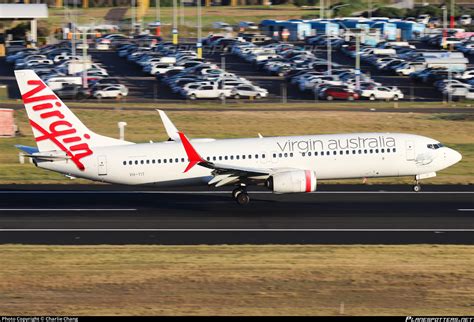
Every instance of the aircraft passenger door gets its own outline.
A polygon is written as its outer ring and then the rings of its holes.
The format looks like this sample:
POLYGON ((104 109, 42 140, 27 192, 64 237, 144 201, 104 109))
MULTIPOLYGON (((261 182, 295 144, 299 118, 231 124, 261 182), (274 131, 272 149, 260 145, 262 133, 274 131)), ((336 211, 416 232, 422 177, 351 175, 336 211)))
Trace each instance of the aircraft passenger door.
POLYGON ((413 141, 406 141, 406 157, 408 161, 416 159, 415 158, 415 150, 413 141))
POLYGON ((98 156, 98 175, 107 175, 107 163, 106 156, 98 156))

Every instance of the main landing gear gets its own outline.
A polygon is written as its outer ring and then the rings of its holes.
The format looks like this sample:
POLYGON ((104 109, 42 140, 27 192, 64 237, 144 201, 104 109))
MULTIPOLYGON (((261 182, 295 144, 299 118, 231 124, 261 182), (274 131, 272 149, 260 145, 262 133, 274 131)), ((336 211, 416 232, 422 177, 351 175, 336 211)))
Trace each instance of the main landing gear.
POLYGON ((415 180, 415 185, 413 187, 413 191, 416 192, 420 192, 421 190, 421 185, 419 184, 419 180, 415 180))
POLYGON ((239 186, 239 187, 233 190, 232 195, 233 197, 239 205, 246 205, 250 202, 250 198, 246 190, 246 187, 244 186, 239 186))

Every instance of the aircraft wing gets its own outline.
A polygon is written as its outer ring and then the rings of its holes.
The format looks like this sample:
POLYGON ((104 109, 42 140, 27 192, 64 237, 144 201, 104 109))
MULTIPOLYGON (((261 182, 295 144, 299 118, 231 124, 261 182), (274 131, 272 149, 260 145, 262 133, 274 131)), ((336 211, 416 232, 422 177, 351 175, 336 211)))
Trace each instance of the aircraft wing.
POLYGON ((189 171, 193 166, 198 165, 213 170, 212 174, 215 177, 208 182, 209 186, 214 184, 217 187, 238 182, 253 182, 266 180, 272 173, 277 172, 273 169, 242 167, 210 162, 202 158, 192 145, 186 136, 182 132, 178 132, 179 136, 189 160, 189 163, 184 172, 189 171))

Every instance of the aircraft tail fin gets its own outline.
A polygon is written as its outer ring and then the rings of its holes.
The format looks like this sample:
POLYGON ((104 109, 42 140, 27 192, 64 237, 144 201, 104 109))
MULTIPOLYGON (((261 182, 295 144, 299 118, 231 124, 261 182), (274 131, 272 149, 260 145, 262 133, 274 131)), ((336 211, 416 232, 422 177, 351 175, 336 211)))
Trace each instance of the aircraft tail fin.
POLYGON ((77 117, 38 76, 33 70, 16 70, 15 75, 22 97, 38 148, 39 152, 46 151, 60 150, 74 154, 76 150, 88 153, 92 147, 119 145, 131 144, 132 143, 96 134, 87 128, 77 117))

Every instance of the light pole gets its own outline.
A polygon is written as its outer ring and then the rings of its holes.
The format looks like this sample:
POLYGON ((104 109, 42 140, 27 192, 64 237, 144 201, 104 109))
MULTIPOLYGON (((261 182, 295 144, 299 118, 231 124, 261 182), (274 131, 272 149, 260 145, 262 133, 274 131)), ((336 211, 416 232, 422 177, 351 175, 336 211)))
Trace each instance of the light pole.
POLYGON ((136 16, 136 0, 132 0, 131 3, 131 33, 132 35, 135 34, 135 30, 136 16))
POLYGON ((172 38, 172 43, 175 45, 179 44, 178 43, 178 15, 177 0, 173 0, 173 19, 172 38))
MULTIPOLYGON (((331 29, 326 29, 327 43, 327 63, 328 75, 332 75, 332 42, 331 37, 333 33, 331 29)), ((347 6, 350 4, 344 4, 336 6, 332 8, 330 8, 330 0, 328 0, 328 18, 331 19, 332 17, 333 10, 337 9, 338 8, 347 6)))
POLYGON ((324 0, 320 0, 320 19, 324 19, 324 0))
POLYGON ((447 28, 447 8, 445 4, 443 7, 442 5, 443 15, 443 23, 442 40, 442 46, 445 50, 446 48, 447 28))
POLYGON ((356 55, 355 68, 356 84, 356 88, 359 92, 360 88, 360 31, 356 33, 356 55))
POLYGON ((450 28, 455 28, 455 22, 454 18, 455 14, 455 0, 450 0, 451 2, 451 7, 450 24, 450 28))
POLYGON ((202 14, 201 9, 202 11, 201 4, 201 0, 197 0, 197 45, 196 43, 197 51, 197 55, 200 60, 202 57, 202 14))
POLYGON ((155 13, 156 17, 155 19, 155 23, 160 24, 156 26, 155 36, 161 36, 161 21, 160 0, 155 0, 155 13))
POLYGON ((368 18, 371 19, 372 17, 372 1, 370 0, 368 0, 368 18))

